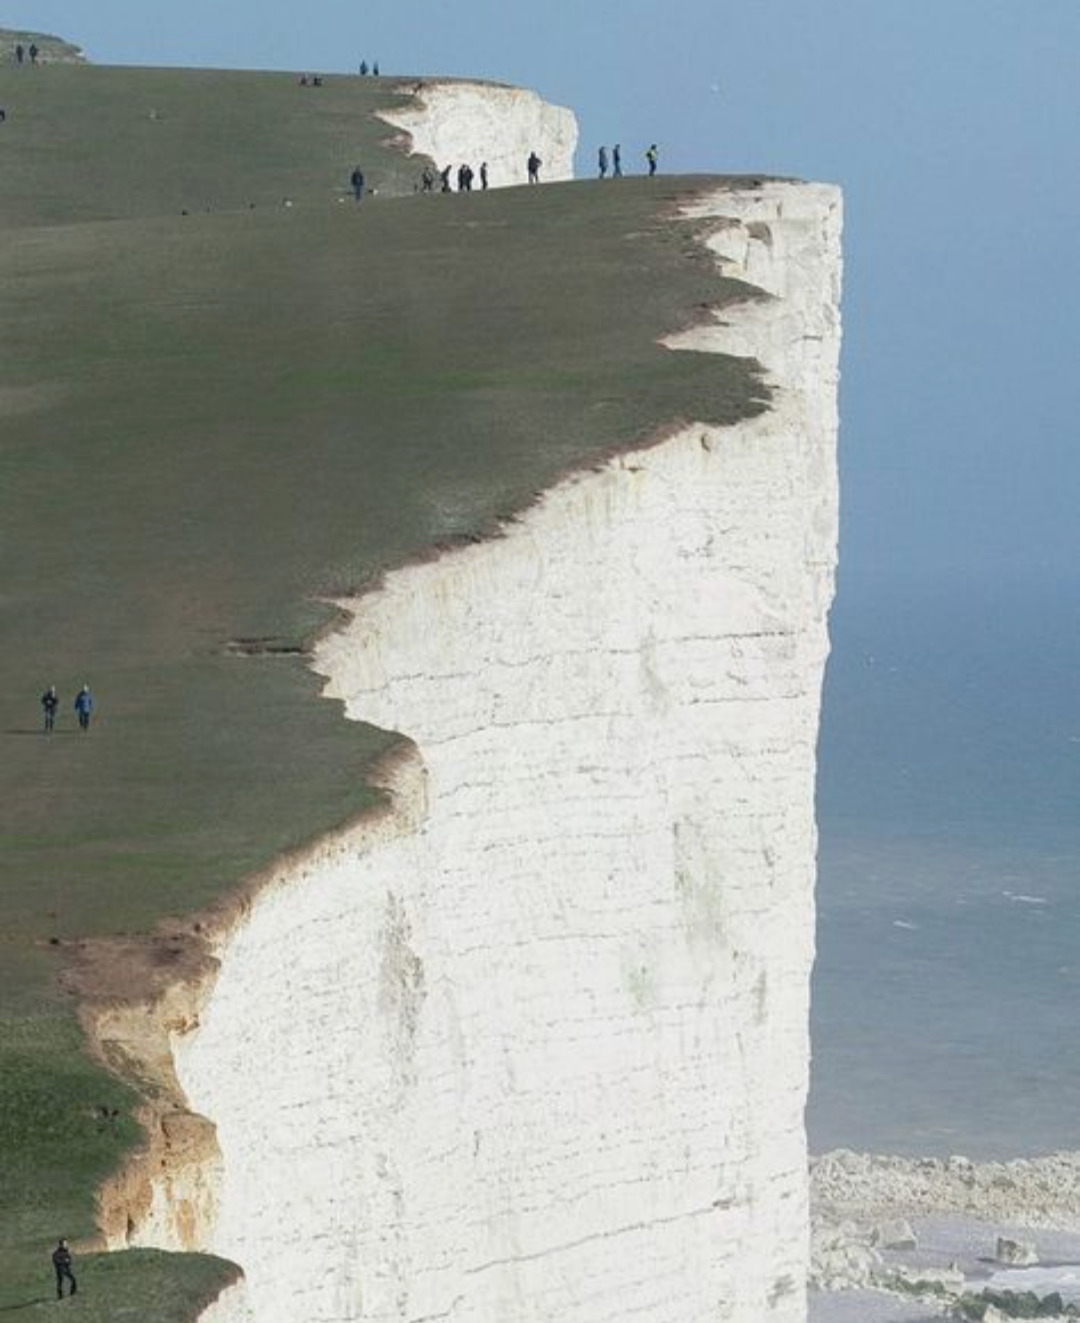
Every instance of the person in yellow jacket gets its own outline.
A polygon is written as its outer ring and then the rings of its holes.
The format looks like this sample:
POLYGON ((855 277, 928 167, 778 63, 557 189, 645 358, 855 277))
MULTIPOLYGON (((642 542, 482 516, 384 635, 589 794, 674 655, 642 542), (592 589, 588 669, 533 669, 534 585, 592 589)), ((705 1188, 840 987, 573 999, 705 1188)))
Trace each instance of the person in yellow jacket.
POLYGON ((649 177, 655 176, 658 163, 658 146, 654 142, 645 153, 645 157, 648 164, 648 171, 649 177))

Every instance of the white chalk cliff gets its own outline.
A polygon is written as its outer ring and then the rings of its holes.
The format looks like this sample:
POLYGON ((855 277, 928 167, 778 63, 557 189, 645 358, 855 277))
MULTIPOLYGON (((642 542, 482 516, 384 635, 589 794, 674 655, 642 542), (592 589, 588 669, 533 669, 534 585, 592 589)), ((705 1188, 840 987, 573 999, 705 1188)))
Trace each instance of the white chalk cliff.
POLYGON ((402 108, 380 112, 380 118, 408 135, 403 145, 412 153, 429 157, 439 169, 470 163, 477 172, 481 163, 487 161, 491 188, 527 183, 527 159, 533 151, 542 159, 541 178, 545 183, 572 179, 578 128, 573 111, 548 103, 528 89, 462 80, 432 80, 419 82, 411 90, 407 83, 398 85, 399 91, 412 93, 412 102, 402 108))
POLYGON ((221 972, 197 1028, 174 1041, 178 1075, 193 1107, 216 1123, 222 1158, 217 1217, 207 1246, 242 1265, 247 1291, 231 1290, 206 1318, 263 1323, 601 1323, 633 1317, 641 1323, 794 1323, 805 1318, 809 1207, 804 1126, 813 927, 815 746, 838 533, 835 459, 840 207, 837 192, 824 186, 771 183, 714 191, 694 204, 719 264, 770 293, 669 342, 673 352, 732 352, 760 358, 776 395, 767 413, 727 429, 693 424, 660 443, 563 482, 495 539, 392 574, 378 591, 348 604, 350 623, 320 646, 315 664, 352 717, 400 732, 413 742, 391 775, 392 811, 281 871, 220 948, 221 972))

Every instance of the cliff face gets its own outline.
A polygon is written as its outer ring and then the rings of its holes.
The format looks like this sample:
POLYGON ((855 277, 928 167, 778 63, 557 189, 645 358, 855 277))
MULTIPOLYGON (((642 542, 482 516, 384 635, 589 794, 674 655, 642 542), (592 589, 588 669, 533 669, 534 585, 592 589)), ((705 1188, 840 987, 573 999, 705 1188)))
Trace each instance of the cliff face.
POLYGON ((755 354, 777 392, 769 413, 730 429, 690 425, 654 446, 562 483, 496 539, 393 574, 379 591, 348 604, 352 623, 321 646, 316 664, 351 716, 402 732, 410 740, 390 780, 392 808, 380 821, 321 847, 270 885, 220 951, 222 968, 197 1030, 175 1040, 177 1072, 193 1106, 216 1122, 224 1167, 210 1247, 242 1264, 248 1286, 217 1305, 214 1319, 290 1323, 400 1319, 592 1323, 629 1314, 652 1323, 800 1321, 808 1250, 806 1154, 802 1116, 808 1069, 808 982, 813 942, 814 754, 836 546, 835 395, 838 339, 839 199, 831 189, 791 183, 718 191, 695 205, 718 261, 772 295, 671 341, 673 349, 755 354))
POLYGON ((500 187, 527 183, 527 159, 534 150, 543 161, 541 176, 545 182, 573 179, 573 160, 578 134, 576 118, 570 110, 549 104, 527 89, 460 81, 433 81, 399 86, 398 91, 413 91, 414 103, 400 110, 383 112, 379 117, 407 134, 409 151, 430 157, 439 169, 469 162, 477 172, 482 161, 488 162, 491 187, 500 187))

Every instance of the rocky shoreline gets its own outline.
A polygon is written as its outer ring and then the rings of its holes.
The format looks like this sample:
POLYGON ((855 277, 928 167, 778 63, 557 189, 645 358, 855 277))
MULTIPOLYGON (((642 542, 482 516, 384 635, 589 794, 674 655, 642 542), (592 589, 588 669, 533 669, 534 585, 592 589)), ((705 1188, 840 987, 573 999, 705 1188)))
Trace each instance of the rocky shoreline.
POLYGON ((994 1320, 1016 1317, 1077 1318, 1080 1312, 1080 1270, 1080 1153, 1070 1152, 1014 1161, 976 1163, 964 1157, 909 1159, 836 1150, 811 1162, 813 1234, 810 1285, 817 1294, 811 1309, 811 1323, 917 1323, 940 1316, 994 1320), (1070 1279, 1070 1265, 1077 1265, 1075 1293, 1059 1287, 1070 1279))

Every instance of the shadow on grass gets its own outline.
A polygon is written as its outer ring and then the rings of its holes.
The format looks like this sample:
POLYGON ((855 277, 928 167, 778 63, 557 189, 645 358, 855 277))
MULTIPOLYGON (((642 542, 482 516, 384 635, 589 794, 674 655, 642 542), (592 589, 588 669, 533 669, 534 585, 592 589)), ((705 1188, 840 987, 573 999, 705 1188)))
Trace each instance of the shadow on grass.
POLYGON ((34 1298, 17 1303, 0 1306, 0 1313, 11 1312, 28 1308, 41 1304, 47 1304, 54 1297, 44 1296, 34 1298))
MULTIPOLYGON (((3 733, 10 736, 33 737, 45 738, 47 733, 40 728, 8 728, 3 733)), ((54 738, 69 737, 79 733, 75 730, 54 730, 47 738, 54 738)))

